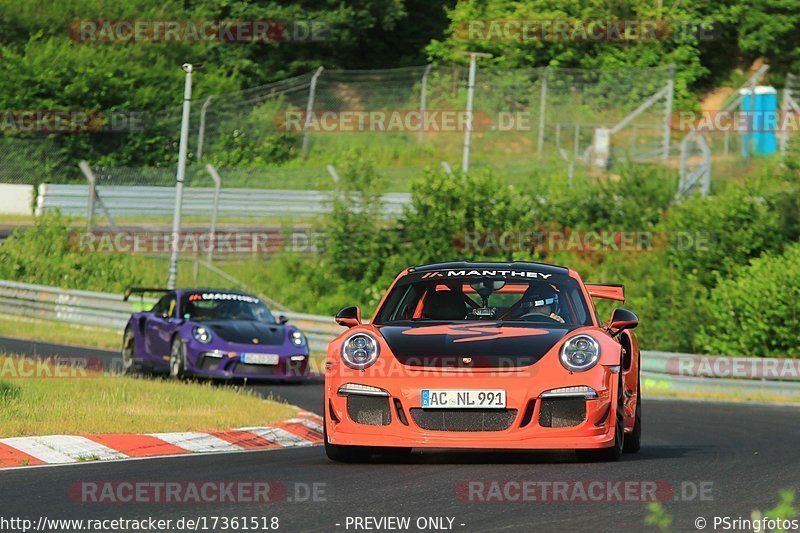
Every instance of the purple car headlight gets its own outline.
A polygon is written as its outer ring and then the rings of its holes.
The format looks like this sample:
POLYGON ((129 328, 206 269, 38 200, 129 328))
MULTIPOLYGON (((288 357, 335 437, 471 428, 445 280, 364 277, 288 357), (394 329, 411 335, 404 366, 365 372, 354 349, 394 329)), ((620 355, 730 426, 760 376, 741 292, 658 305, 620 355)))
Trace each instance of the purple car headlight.
POLYGON ((372 365, 377 359, 379 352, 377 340, 370 335, 363 333, 356 333, 344 341, 342 348, 342 358, 345 364, 352 368, 362 370, 372 365))
POLYGON ((199 342, 205 344, 209 344, 212 339, 211 331, 209 329, 202 326, 195 326, 192 331, 194 339, 199 342))
POLYGON ((292 330, 289 336, 292 344, 299 347, 305 345, 306 341, 305 336, 301 332, 297 330, 292 330))

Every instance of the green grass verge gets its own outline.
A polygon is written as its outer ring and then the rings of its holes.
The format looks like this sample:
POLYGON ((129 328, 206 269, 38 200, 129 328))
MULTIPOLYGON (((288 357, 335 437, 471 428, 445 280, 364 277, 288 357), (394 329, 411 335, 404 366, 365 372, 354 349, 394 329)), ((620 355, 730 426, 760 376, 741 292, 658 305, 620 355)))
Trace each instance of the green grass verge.
POLYGON ((247 426, 260 426, 292 417, 298 411, 292 406, 261 398, 246 389, 216 386, 209 383, 186 383, 155 379, 143 379, 110 375, 92 372, 76 372, 74 377, 42 377, 46 372, 30 372, 32 363, 28 359, 11 356, 0 356, 0 437, 30 436, 56 434, 173 432, 228 429, 247 426), (41 377, 21 377, 33 374, 41 377))
POLYGON ((102 349, 117 350, 121 347, 122 332, 111 329, 86 326, 42 319, 0 314, 0 336, 51 343, 102 349))

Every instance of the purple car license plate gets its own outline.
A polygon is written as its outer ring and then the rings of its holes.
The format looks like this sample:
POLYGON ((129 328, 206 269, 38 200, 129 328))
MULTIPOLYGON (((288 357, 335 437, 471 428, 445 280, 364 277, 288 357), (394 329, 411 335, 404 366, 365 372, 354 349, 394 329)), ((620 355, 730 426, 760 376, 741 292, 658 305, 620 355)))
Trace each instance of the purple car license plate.
POLYGON ((241 353, 241 361, 246 364, 265 365, 277 365, 279 362, 279 354, 249 353, 241 353))

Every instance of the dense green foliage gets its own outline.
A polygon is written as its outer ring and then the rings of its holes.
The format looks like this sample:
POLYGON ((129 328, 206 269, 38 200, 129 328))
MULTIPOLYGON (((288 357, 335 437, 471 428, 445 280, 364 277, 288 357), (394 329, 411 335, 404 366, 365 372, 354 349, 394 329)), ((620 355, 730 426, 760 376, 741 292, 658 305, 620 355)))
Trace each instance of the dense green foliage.
MULTIPOLYGON (((54 2, 46 0, 0 0, 0 110, 94 110, 104 115, 142 113, 142 130, 72 134, 14 134, 26 144, 3 145, 5 168, 11 160, 19 167, 34 157, 40 161, 36 172, 42 177, 60 168, 61 175, 77 174, 75 163, 83 158, 99 165, 126 166, 163 165, 175 163, 180 122, 180 107, 184 73, 180 68, 183 62, 201 66, 194 78, 194 97, 200 102, 209 95, 218 95, 224 100, 231 92, 306 73, 322 65, 328 68, 382 68, 425 63, 424 46, 446 26, 443 1, 403 0, 305 1, 237 2, 154 0, 108 2, 97 0, 54 2), (313 22, 327 28, 321 40, 243 43, 206 42, 77 42, 70 33, 70 25, 80 21, 144 20, 149 21, 236 21, 257 20, 313 22), (423 17, 425 22, 410 24, 415 17, 423 17)), ((280 164, 289 155, 277 145, 286 139, 266 139, 269 149, 260 152, 261 159, 280 164)), ((235 155, 222 163, 235 165, 244 159, 235 155)))
POLYGON ((712 353, 755 355, 768 354, 779 357, 800 357, 800 338, 797 333, 800 329, 800 244, 795 244, 782 255, 766 255, 753 260, 751 264, 738 267, 731 278, 722 280, 712 291, 708 305, 712 319, 702 326, 697 342, 703 350, 712 353))
POLYGON ((488 62, 504 67, 548 66, 598 68, 640 67, 673 64, 677 66, 675 81, 679 106, 693 106, 692 91, 729 79, 731 69, 745 65, 757 57, 763 57, 781 73, 788 68, 800 68, 800 41, 797 30, 800 23, 800 0, 790 0, 776 3, 760 0, 693 2, 653 2, 642 0, 611 3, 588 0, 568 2, 551 2, 547 0, 488 0, 484 1, 461 1, 449 12, 450 24, 447 39, 433 41, 427 49, 433 58, 455 62, 457 50, 469 49, 492 53, 495 57, 488 62), (567 20, 640 21, 660 21, 656 40, 647 38, 622 42, 588 39, 578 40, 526 38, 488 38, 491 26, 478 24, 472 34, 467 31, 471 21, 490 21, 494 20, 529 21, 567 20))
POLYGON ((694 197, 675 207, 670 213, 666 226, 670 232, 699 237, 701 245, 670 250, 670 260, 682 272, 695 276, 707 287, 713 286, 717 275, 729 276, 733 268, 766 251, 780 250, 785 243, 782 239, 779 213, 770 207, 763 197, 759 197, 748 187, 730 187, 714 197, 694 197))
POLYGON ((130 284, 135 284, 142 279, 138 268, 141 264, 141 258, 127 255, 97 253, 91 254, 78 252, 80 235, 72 230, 65 219, 56 214, 39 217, 33 227, 15 231, 0 248, 0 279, 15 280, 62 287, 116 291, 121 291, 130 284))

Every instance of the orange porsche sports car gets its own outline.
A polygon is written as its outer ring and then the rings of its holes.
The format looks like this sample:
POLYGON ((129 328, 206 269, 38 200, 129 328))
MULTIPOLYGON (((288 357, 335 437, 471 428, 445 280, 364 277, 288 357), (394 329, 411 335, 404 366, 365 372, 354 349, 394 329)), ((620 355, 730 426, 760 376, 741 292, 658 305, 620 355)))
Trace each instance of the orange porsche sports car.
POLYGON ((585 284, 573 269, 530 262, 496 263, 453 262, 412 267, 401 272, 383 298, 369 324, 362 323, 358 307, 341 309, 335 320, 349 329, 329 344, 326 363, 324 436, 326 453, 331 460, 352 462, 368 460, 373 453, 407 453, 413 448, 520 449, 574 449, 583 460, 618 460, 623 452, 638 452, 641 438, 640 352, 631 329, 639 324, 633 312, 617 307, 608 323, 599 320, 592 298, 625 301, 622 285, 585 284))

